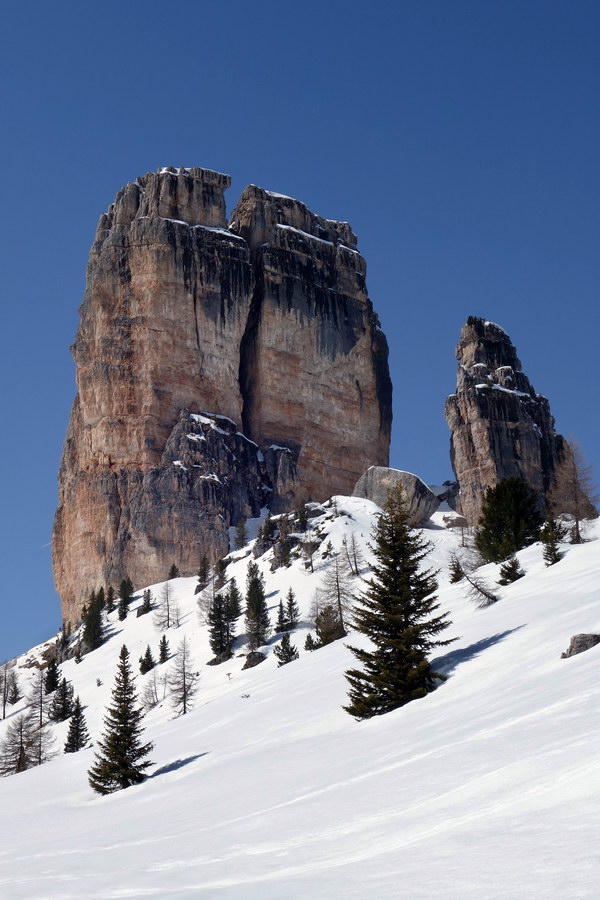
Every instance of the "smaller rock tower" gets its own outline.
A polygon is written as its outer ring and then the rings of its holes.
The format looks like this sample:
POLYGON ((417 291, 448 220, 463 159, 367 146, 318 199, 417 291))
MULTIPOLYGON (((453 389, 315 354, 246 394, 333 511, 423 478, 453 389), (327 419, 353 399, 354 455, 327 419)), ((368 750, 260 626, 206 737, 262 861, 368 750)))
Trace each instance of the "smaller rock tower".
POLYGON ((457 508, 472 525, 478 522, 486 489, 509 477, 520 476, 539 497, 542 510, 558 462, 565 450, 566 443, 561 435, 556 433, 548 401, 544 396, 537 394, 523 371, 514 346, 507 333, 498 325, 477 317, 470 317, 462 329, 456 352, 458 361, 457 392, 446 399, 445 414, 451 433, 451 461, 459 487, 457 508))

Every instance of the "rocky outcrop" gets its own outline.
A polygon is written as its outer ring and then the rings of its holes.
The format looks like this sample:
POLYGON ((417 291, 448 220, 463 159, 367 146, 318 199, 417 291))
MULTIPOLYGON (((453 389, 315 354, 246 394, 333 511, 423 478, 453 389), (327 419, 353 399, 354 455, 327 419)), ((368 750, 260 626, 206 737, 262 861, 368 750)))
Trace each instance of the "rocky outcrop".
POLYGON ((561 654, 561 658, 568 658, 586 651, 599 644, 600 644, 600 635, 591 633, 589 634, 577 634, 572 637, 568 649, 561 654))
POLYGON ((74 621, 88 592, 102 583, 116 585, 128 574, 137 586, 161 578, 173 561, 183 574, 193 574, 205 552, 213 561, 227 550, 227 528, 265 501, 275 514, 291 508, 301 499, 323 499, 333 493, 348 492, 368 463, 387 463, 391 414, 391 391, 387 365, 387 346, 364 286, 365 265, 349 225, 319 218, 299 202, 251 187, 243 193, 230 228, 226 222, 224 194, 230 177, 209 170, 164 168, 127 185, 100 219, 90 258, 80 324, 74 347, 78 388, 63 452, 53 543, 55 579, 65 619, 74 621), (231 420, 237 426, 220 424, 219 450, 210 434, 204 434, 215 464, 196 456, 188 467, 194 442, 189 416, 207 410, 231 420), (225 479, 221 486, 198 473, 225 479))
POLYGON ((457 349, 458 368, 457 391, 447 399, 445 413, 451 433, 451 460, 459 487, 457 508, 473 525, 478 522, 486 489, 506 478, 515 476, 523 479, 538 496, 541 511, 545 511, 545 499, 552 482, 556 467, 566 449, 566 442, 555 430, 548 399, 536 393, 523 371, 514 346, 506 333, 499 325, 471 316, 462 330, 457 349))
POLYGON ((369 499, 383 509, 391 489, 401 485, 403 496, 409 512, 408 524, 413 527, 420 525, 427 521, 437 509, 440 503, 439 499, 420 478, 411 473, 386 467, 372 466, 363 474, 354 487, 353 496, 369 499))

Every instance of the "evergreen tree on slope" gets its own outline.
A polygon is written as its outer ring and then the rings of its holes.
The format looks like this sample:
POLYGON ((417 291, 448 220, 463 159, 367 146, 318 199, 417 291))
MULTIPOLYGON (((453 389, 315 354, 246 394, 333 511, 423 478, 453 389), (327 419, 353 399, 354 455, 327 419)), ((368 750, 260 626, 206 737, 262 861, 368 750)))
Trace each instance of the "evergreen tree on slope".
POLYGON ((501 562, 511 557, 514 553, 537 540, 542 520, 536 506, 536 496, 519 477, 510 477, 487 489, 475 540, 476 548, 486 562, 501 562))
POLYGON ((70 720, 67 738, 64 748, 65 753, 77 752, 89 745, 90 739, 81 705, 79 696, 77 696, 74 702, 72 715, 70 720))
POLYGON ((427 655, 434 647, 448 645, 451 641, 438 638, 450 623, 446 614, 436 615, 439 605, 434 592, 437 586, 435 577, 431 570, 421 571, 421 565, 430 547, 418 533, 408 526, 408 513, 400 486, 390 492, 387 502, 375 528, 373 550, 376 560, 365 593, 359 598, 354 615, 356 630, 369 637, 373 645, 371 649, 350 648, 363 668, 346 671, 350 687, 349 704, 343 708, 358 720, 389 712, 432 691, 443 677, 431 669, 427 655))
POLYGON ((137 703, 137 698, 127 648, 122 645, 112 698, 112 706, 108 707, 104 720, 105 730, 103 738, 98 742, 99 751, 96 755, 95 763, 88 772, 89 785, 98 793, 107 794, 142 782, 145 777, 144 770, 153 764, 146 758, 154 746, 150 742, 145 744, 141 743, 143 714, 137 703))

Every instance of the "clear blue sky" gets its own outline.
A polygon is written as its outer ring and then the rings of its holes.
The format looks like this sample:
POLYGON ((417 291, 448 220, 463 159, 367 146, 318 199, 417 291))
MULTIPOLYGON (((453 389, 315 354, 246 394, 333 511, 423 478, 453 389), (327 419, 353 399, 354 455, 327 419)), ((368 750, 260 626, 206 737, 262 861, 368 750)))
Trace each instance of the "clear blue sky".
POLYGON ((61 618, 51 579, 49 542, 56 499, 56 472, 74 390, 74 370, 68 350, 75 333, 87 255, 98 217, 124 183, 162 165, 204 166, 232 174, 229 209, 248 182, 298 197, 321 215, 351 221, 368 262, 368 286, 388 337, 395 398, 392 464, 437 482, 451 476, 443 402, 455 385, 454 348, 462 322, 470 313, 495 320, 509 331, 536 390, 549 396, 559 431, 578 438, 598 474, 600 468, 598 415, 600 74, 600 4, 595 0, 417 0, 390 2, 187 2, 110 2, 92 4, 56 1, 4 5, 0 57, 2 100, 0 255, 2 326, 1 554, 2 562, 0 657, 13 656, 57 630, 61 618))

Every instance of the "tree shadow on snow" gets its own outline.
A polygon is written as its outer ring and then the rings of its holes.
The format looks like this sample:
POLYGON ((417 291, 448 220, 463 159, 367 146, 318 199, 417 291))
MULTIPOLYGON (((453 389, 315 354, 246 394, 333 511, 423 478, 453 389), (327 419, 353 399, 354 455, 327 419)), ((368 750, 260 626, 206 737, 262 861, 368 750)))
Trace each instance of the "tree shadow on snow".
POLYGON ((489 648, 503 640, 511 634, 526 626, 524 624, 481 640, 464 648, 455 650, 436 658, 431 661, 431 666, 433 670, 447 677, 460 665, 465 662, 476 657, 489 648))
POLYGON ((153 772, 149 777, 154 778, 177 770, 187 765, 204 756, 208 755, 208 750, 207 752, 196 754, 192 756, 175 760, 161 767, 153 772))

